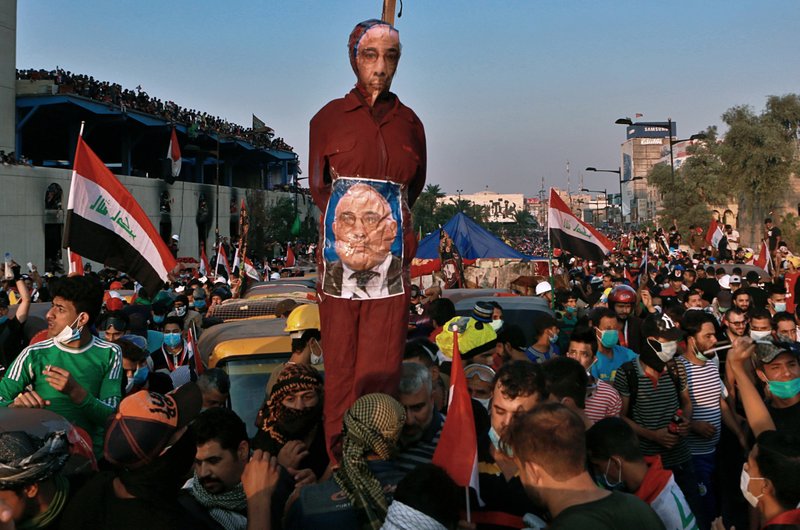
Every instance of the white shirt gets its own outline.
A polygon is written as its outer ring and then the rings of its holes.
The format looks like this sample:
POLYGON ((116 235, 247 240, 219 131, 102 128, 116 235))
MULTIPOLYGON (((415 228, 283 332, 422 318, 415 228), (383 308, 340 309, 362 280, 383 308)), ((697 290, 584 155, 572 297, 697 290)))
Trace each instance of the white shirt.
POLYGON ((360 289, 357 285, 356 278, 352 276, 357 272, 350 268, 342 262, 343 269, 341 298, 383 298, 389 296, 387 273, 391 263, 393 255, 390 252, 382 263, 370 270, 379 274, 370 279, 365 289, 360 289))

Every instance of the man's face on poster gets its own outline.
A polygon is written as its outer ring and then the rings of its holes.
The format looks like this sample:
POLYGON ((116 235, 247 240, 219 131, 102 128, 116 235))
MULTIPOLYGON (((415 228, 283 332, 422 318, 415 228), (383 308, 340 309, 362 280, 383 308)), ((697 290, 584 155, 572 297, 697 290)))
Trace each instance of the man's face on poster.
POLYGON ((335 249, 343 264, 355 271, 363 271, 370 270, 384 261, 391 251, 391 246, 397 234, 397 223, 392 216, 388 202, 372 187, 366 184, 354 184, 342 197, 336 207, 334 221, 332 226, 335 239, 335 249))

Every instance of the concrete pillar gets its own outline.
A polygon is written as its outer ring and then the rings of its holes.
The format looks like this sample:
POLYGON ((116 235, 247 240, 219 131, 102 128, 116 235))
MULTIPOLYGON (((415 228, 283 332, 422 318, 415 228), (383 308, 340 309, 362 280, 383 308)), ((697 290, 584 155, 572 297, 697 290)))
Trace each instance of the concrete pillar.
POLYGON ((17 0, 0 0, 0 150, 10 153, 15 151, 15 131, 16 121, 15 102, 16 94, 15 90, 16 80, 16 30, 17 0))

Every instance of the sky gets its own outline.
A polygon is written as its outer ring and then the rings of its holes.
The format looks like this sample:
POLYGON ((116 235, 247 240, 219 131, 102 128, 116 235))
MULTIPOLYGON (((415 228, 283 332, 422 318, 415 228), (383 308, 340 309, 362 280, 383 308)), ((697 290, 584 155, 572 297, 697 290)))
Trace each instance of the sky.
MULTIPOLYGON (((587 188, 617 190, 617 175, 585 172, 587 166, 617 169, 626 127, 614 124, 615 119, 642 113, 647 121, 675 120, 680 140, 716 124, 724 132, 721 116, 730 106, 747 105, 762 112, 767 96, 800 93, 800 70, 797 59, 800 6, 796 0, 613 1, 609 0, 406 0, 397 25, 404 50, 391 90, 420 116, 426 130, 428 150, 428 181, 450 193, 488 190, 536 196, 542 185, 566 188, 569 162, 570 189, 587 188)), ((134 89, 139 84, 148 94, 249 126, 253 112, 296 149, 307 175, 308 122, 327 101, 343 96, 356 82, 347 57, 347 38, 356 22, 380 17, 382 0, 208 0, 55 2, 51 0, 17 0, 17 68, 53 68, 57 66, 134 89)))

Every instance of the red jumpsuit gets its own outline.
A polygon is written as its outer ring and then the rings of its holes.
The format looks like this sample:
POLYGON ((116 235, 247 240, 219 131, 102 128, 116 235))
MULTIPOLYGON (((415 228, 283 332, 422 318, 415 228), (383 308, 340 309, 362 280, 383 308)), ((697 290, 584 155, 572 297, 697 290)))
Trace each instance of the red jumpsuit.
MULTIPOLYGON (((423 125, 413 111, 401 103, 395 95, 388 93, 378 98, 371 108, 355 87, 346 97, 330 101, 312 118, 310 126, 309 182, 313 198, 325 220, 333 175, 390 181, 402 185, 403 293, 390 297, 364 300, 340 298, 323 293, 319 282, 321 330, 323 339, 325 374, 324 420, 327 446, 333 460, 338 460, 330 449, 340 437, 343 414, 357 398, 367 393, 380 392, 396 395, 407 331, 409 300, 409 267, 417 246, 412 224, 410 209, 424 187, 426 175, 426 145, 423 125)), ((319 254, 319 278, 323 276, 322 241, 319 254)))

